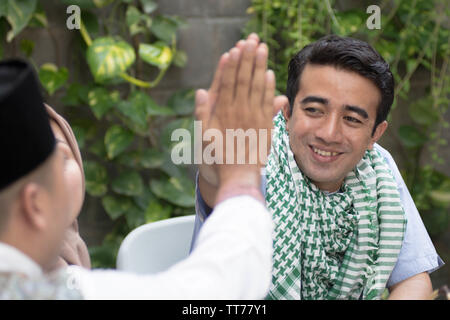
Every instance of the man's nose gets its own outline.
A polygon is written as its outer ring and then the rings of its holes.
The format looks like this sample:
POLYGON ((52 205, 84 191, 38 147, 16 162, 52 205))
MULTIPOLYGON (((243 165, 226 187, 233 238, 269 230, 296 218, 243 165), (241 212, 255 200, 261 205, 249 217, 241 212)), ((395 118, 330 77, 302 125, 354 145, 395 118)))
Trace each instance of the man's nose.
POLYGON ((322 141, 327 144, 340 143, 342 140, 342 131, 341 122, 339 116, 331 114, 324 119, 323 120, 316 132, 316 137, 322 141))

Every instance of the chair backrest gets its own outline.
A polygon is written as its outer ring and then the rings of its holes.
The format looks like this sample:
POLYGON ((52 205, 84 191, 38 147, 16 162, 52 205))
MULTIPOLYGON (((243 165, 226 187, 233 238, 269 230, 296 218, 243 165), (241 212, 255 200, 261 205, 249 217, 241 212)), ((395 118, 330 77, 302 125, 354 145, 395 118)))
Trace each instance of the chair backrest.
POLYGON ((194 226, 195 215, 191 215, 180 217, 172 218, 151 223, 141 226, 129 233, 123 241, 118 252, 117 263, 117 269, 130 272, 142 274, 156 273, 165 270, 177 262, 187 257, 189 253, 194 226))

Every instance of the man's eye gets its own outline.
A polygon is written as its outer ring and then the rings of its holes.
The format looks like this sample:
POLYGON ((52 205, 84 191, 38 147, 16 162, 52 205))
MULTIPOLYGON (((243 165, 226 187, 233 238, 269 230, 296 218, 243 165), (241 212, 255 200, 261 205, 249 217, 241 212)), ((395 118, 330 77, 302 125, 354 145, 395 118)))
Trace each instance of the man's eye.
POLYGON ((316 108, 310 107, 308 107, 304 109, 307 113, 312 114, 319 114, 320 112, 320 110, 316 108))
POLYGON ((359 119, 349 116, 345 116, 344 119, 350 122, 355 123, 362 123, 359 119))

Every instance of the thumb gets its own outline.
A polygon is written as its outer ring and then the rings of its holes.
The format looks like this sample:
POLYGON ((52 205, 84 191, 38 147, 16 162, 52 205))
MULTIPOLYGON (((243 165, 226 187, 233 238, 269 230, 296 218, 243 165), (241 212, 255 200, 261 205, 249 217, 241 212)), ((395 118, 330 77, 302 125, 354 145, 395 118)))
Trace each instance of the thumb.
POLYGON ((289 101, 287 97, 283 95, 281 95, 275 97, 274 102, 273 108, 274 116, 279 112, 281 108, 282 108, 289 103, 289 101))
POLYGON ((208 93, 205 89, 200 89, 196 91, 195 98, 195 116, 197 120, 204 121, 208 119, 211 112, 211 106, 209 106, 208 101, 208 93))

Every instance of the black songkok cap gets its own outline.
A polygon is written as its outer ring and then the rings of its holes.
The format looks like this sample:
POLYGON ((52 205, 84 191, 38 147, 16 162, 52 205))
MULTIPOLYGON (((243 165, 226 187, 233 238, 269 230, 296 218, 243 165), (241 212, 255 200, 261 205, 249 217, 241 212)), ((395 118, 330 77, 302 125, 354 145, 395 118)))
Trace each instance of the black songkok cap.
POLYGON ((52 153, 55 147, 55 140, 40 91, 40 85, 32 66, 21 60, 11 59, 0 62, 0 182, 0 191, 17 180, 30 173, 46 160, 52 153))

